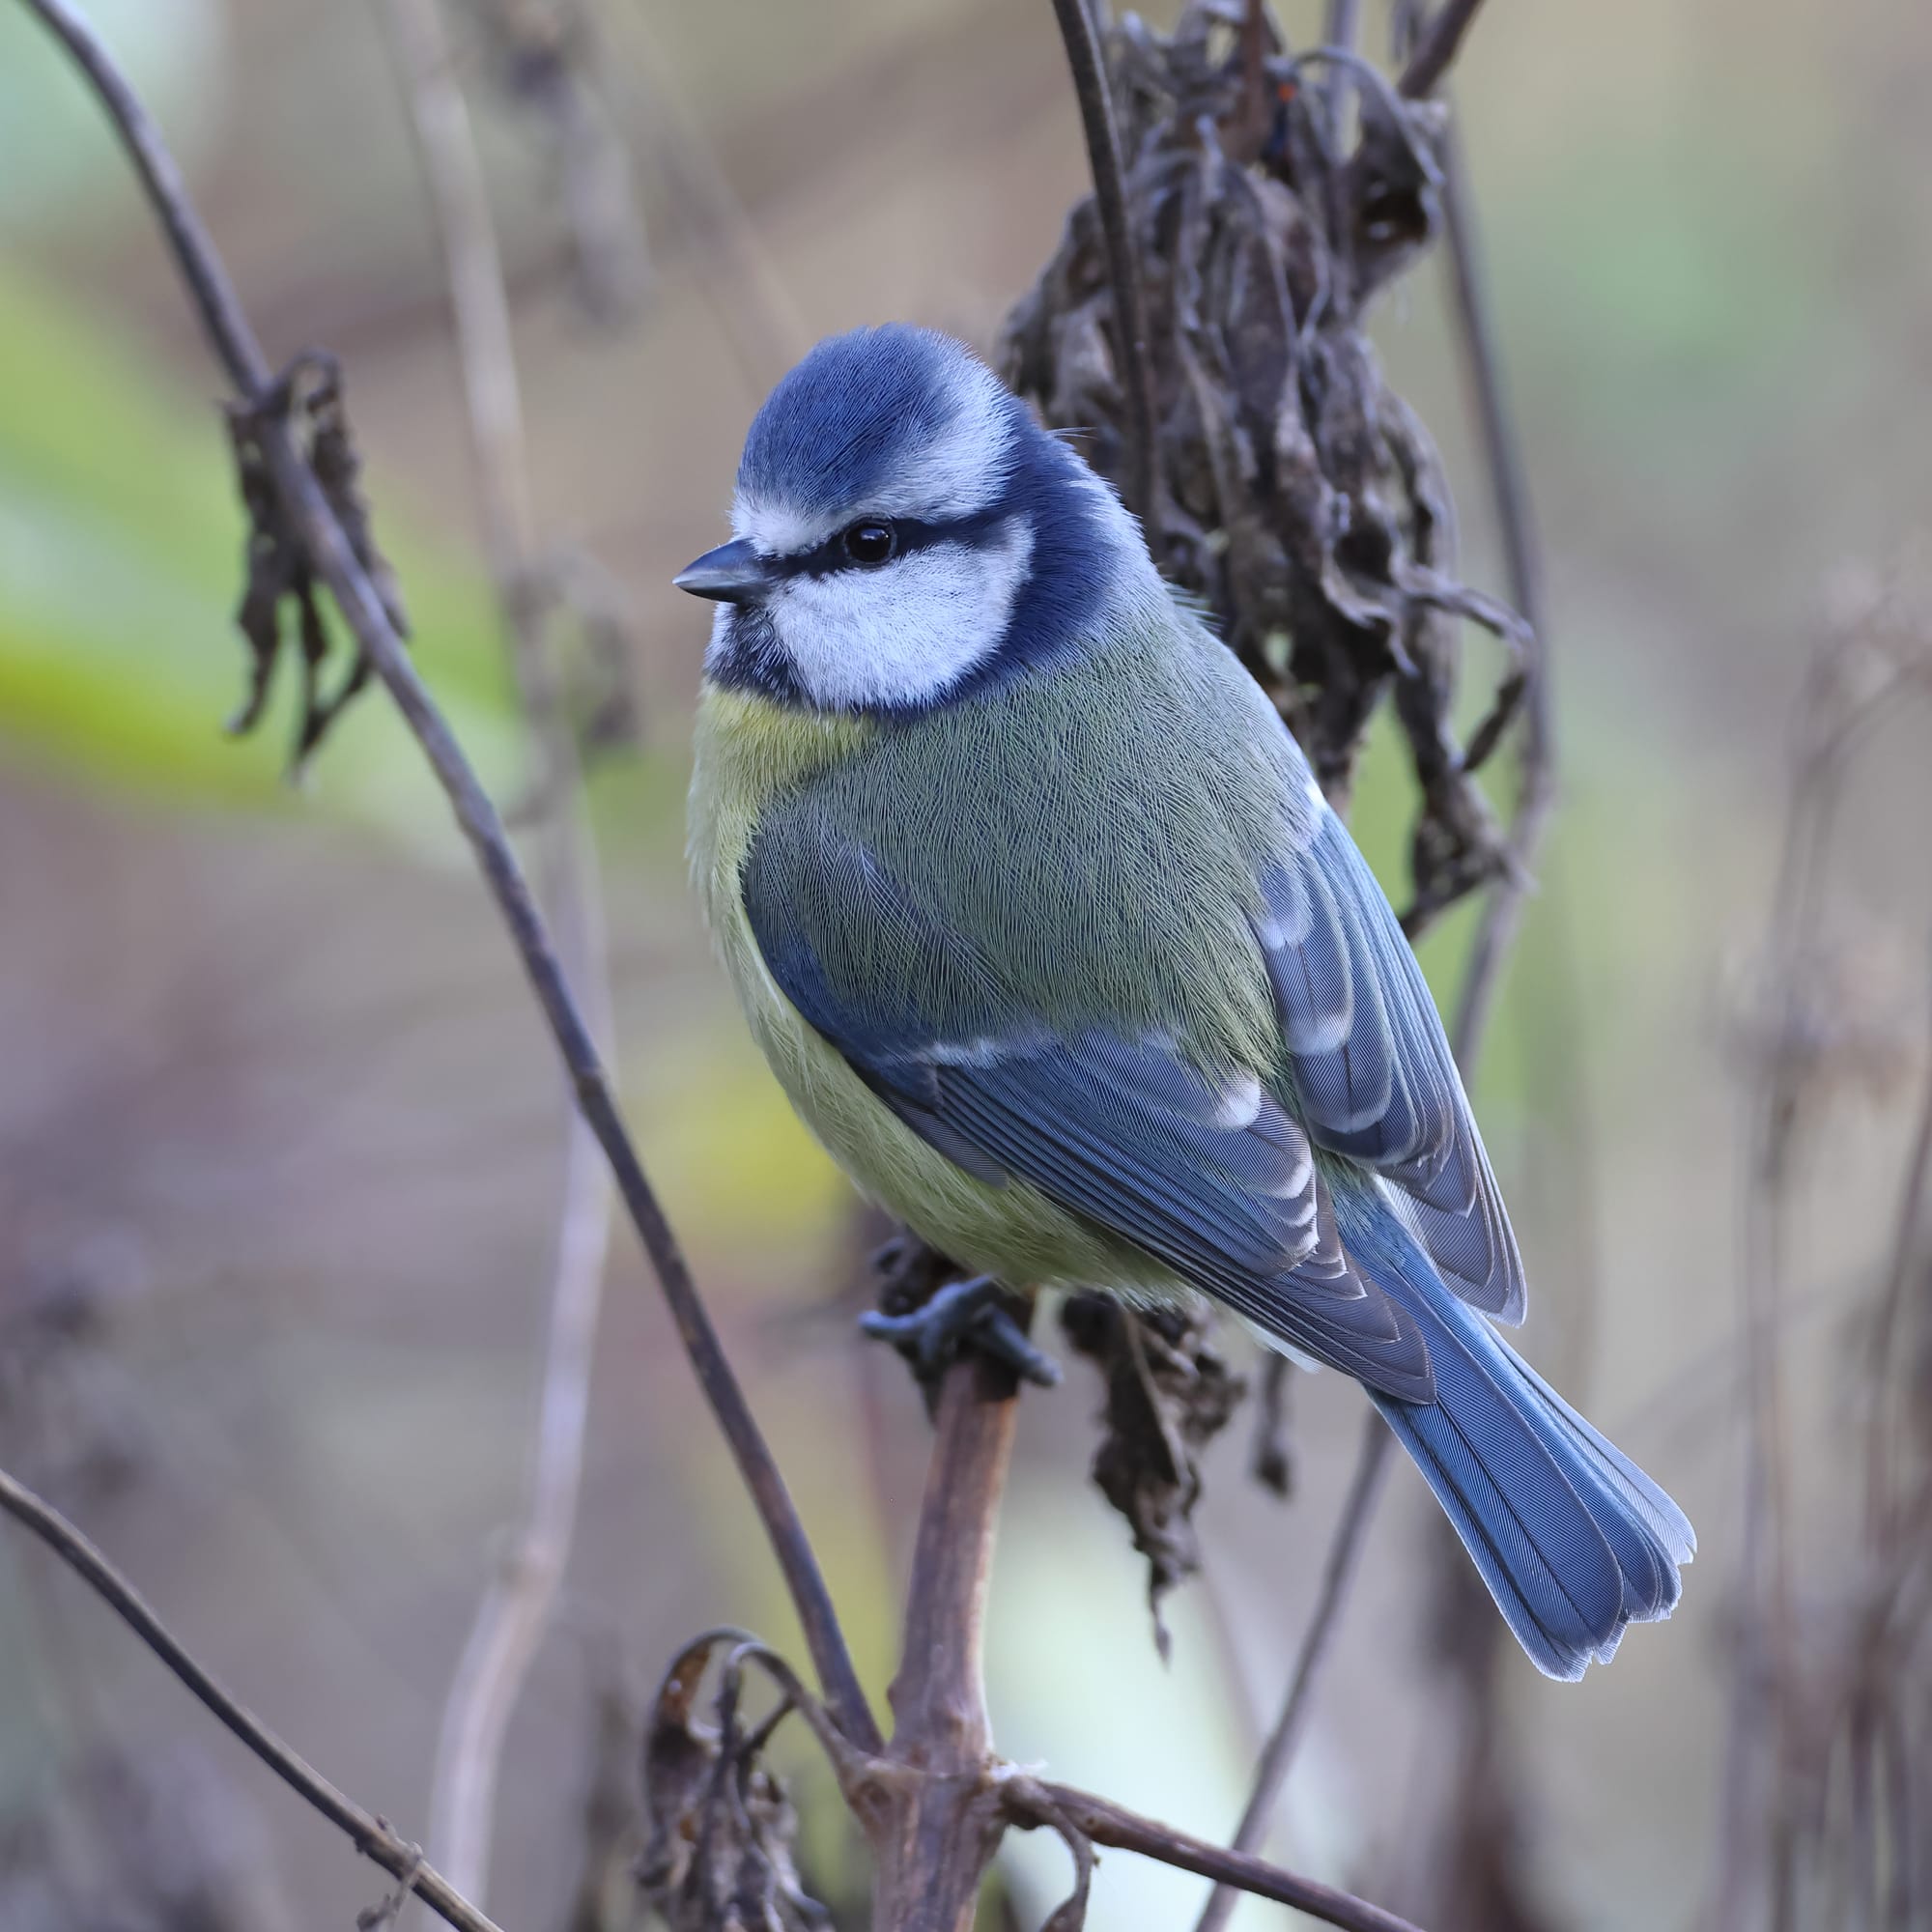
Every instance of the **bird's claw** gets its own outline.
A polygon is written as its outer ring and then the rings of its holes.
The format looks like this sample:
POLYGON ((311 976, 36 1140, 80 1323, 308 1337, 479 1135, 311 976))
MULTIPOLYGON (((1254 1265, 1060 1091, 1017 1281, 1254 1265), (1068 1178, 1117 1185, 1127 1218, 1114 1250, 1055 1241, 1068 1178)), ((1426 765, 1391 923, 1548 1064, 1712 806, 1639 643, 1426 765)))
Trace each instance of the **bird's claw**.
POLYGON ((867 1336, 892 1343, 911 1364, 923 1381, 933 1377, 969 1348, 1010 1369, 1018 1378, 1043 1387, 1057 1386, 1062 1375, 1057 1361, 1031 1343, 1008 1308, 1006 1293, 995 1279, 981 1276, 948 1284, 913 1312, 896 1316, 871 1311, 860 1317, 860 1327, 867 1336))

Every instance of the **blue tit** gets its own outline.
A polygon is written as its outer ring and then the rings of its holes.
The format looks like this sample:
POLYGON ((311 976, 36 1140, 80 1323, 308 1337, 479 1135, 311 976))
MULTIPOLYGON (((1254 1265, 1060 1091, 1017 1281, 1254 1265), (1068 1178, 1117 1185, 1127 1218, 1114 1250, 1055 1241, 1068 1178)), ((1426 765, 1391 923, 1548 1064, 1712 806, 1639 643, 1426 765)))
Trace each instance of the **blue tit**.
POLYGON ((721 953, 758 1042, 801 1116, 860 1188, 947 1255, 1015 1289, 1097 1288, 1135 1303, 1210 1295, 1281 1349, 1357 1378, 1419 1466, 1524 1650, 1546 1674, 1570 1680, 1613 1652, 1627 1625, 1671 1612, 1694 1533, 1669 1496, 1561 1399, 1494 1331, 1524 1314, 1525 1281, 1516 1241, 1431 996, 1387 900, 1262 689, 1162 582, 1135 524, 1110 490, 958 343, 893 325, 824 340, 780 382, 752 425, 737 476, 732 537, 675 580, 719 606, 706 658, 689 825, 694 871, 721 953))

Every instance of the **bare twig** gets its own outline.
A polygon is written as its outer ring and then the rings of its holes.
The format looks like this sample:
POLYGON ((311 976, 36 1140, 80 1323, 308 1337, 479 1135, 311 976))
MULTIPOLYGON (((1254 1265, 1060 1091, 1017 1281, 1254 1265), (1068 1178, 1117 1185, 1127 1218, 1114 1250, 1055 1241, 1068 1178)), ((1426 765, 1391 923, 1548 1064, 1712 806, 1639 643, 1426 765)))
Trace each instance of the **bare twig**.
POLYGON ((535 559, 537 530, 528 487, 524 415, 501 258, 481 160, 437 0, 388 0, 391 43, 418 159, 423 171, 449 292, 474 472, 488 555, 501 594, 514 609, 535 559))
POLYGON ((726 1659, 726 1673, 753 1662, 768 1672, 783 1695, 779 1711, 795 1710, 812 1731, 836 1773, 847 1804, 867 1833, 874 1858, 873 1924, 883 1932, 962 1932, 971 1925, 982 1878, 1010 1824, 1058 1821, 1015 1816, 1006 1803, 1007 1780, 993 1749, 982 1677, 983 1625, 999 1509, 1017 1420, 1016 1383, 1010 1372, 974 1355, 953 1363, 939 1385, 935 1432, 908 1584, 900 1668, 890 1692, 896 1725, 890 1745, 879 1750, 855 1748, 777 1654, 741 1633, 711 1632, 687 1645, 667 1683, 702 1668, 711 1649, 725 1634, 742 1638, 726 1659))
POLYGON ((413 1880, 426 1861, 422 1848, 413 1844, 407 1847, 408 1856, 404 1871, 399 1876, 396 1888, 376 1904, 357 1913, 355 1917, 355 1932, 379 1932, 396 1919, 412 1893, 413 1880))
POLYGON ((1053 0, 1081 112, 1108 262, 1122 388, 1126 402, 1132 443, 1132 510, 1139 515, 1156 558, 1160 553, 1159 473, 1153 380, 1146 304, 1134 230, 1128 213, 1121 142, 1104 58, 1088 0, 1053 0))
POLYGON ((810 347, 812 335, 766 242, 719 159, 708 132, 691 112, 675 74, 663 57, 645 9, 629 0, 605 0, 601 27, 616 57, 612 67, 627 121, 644 129, 643 144, 667 195, 668 215, 690 252, 691 271, 732 354, 747 390, 760 402, 778 378, 810 347))
POLYGON ((1793 1818, 1786 1768, 1790 1716, 1782 1694, 1790 1676, 1793 1601, 1788 1549, 1788 1482, 1783 1355, 1778 1337, 1787 1293, 1785 1228, 1780 1208, 1799 1113, 1798 1085, 1805 1069, 1788 1045, 1804 1036, 1802 955, 1818 915, 1827 844, 1841 792, 1850 741, 1870 712, 1833 705, 1833 668, 1826 660, 1815 668, 1804 713, 1774 894, 1767 950, 1775 987, 1771 1043, 1748 1096, 1749 1193, 1738 1284, 1741 1350, 1746 1367, 1746 1449, 1742 1503, 1741 1594, 1749 1606, 1739 1633, 1731 1728, 1724 1782, 1718 1923, 1728 1931, 1770 1919, 1787 1907, 1793 1818), (1765 1864, 1772 1867, 1771 1890, 1763 1889, 1765 1864))
MULTIPOLYGON (((360 647, 419 742, 484 874, 569 1073, 578 1103, 612 1168, 621 1196, 656 1273, 701 1387, 726 1437, 782 1570, 830 1705, 846 1734, 870 1747, 878 1735, 816 1560, 781 1473, 747 1404, 671 1230, 635 1151, 601 1057, 498 814, 409 657, 379 593, 355 556, 320 486, 284 425, 270 418, 262 432, 272 473, 289 516, 360 647)), ((72 53, 112 117, 161 219, 187 288, 240 392, 252 404, 270 386, 270 376, 213 245, 190 206, 157 129, 69 0, 20 0, 72 53)))
POLYGON ((537 126, 559 213, 570 234, 577 292, 588 315, 609 325, 635 315, 652 281, 651 253, 633 182, 633 158, 613 121, 600 24, 584 0, 468 0, 466 7, 504 104, 537 126))
MULTIPOLYGON (((582 991, 595 1034, 609 1039, 611 1005, 594 846, 582 803, 578 753, 551 661, 519 382, 502 264, 487 187, 438 0, 390 0, 392 43, 445 263, 485 542, 533 751, 540 823, 539 874, 567 969, 582 991)), ((508 1721, 554 1605, 574 1536, 587 1420, 589 1381, 609 1244, 611 1194, 599 1149, 581 1114, 568 1108, 561 1206, 548 1296, 549 1331, 524 1517, 481 1598, 443 1708, 432 1789, 430 1849, 466 1893, 486 1899, 497 1776, 508 1721)))
POLYGON ((1007 1785, 1009 1809, 1035 1813, 1042 1823, 1072 1827, 1096 1844, 1129 1851, 1250 1894, 1289 1905, 1319 1920, 1353 1932, 1419 1932, 1410 1921, 1360 1898, 1284 1870, 1247 1853, 1222 1848, 1133 1812, 1110 1801, 1067 1786, 1016 1777, 1007 1785))
POLYGON ((954 1365, 945 1377, 911 1568, 900 1666, 890 1694, 896 1723, 888 1757, 919 1776, 881 1783, 887 1801, 866 1818, 878 1864, 873 1923, 896 1932, 952 1932, 970 1925, 980 1884, 1007 1822, 988 1774, 993 1761, 982 1672, 983 1623, 999 1506, 1010 1459, 1018 1406, 1012 1375, 974 1356, 954 1365))
POLYGON ((975 1356, 953 1366, 944 1384, 908 1585, 904 1655, 890 1695, 896 1722, 895 1745, 973 1761, 990 1750, 981 1661, 984 1611, 992 1563, 994 1528, 1016 1427, 1015 1383, 1009 1373, 975 1356))
MULTIPOLYGON (((1352 74, 1349 62, 1339 60, 1332 62, 1324 90, 1327 138, 1331 152, 1339 154, 1345 125, 1348 91, 1352 74)), ((1360 0, 1327 0, 1322 47, 1352 53, 1358 34, 1361 9, 1360 0)))
MULTIPOLYGON (((1893 1652, 1888 1633, 1896 1591, 1923 1545, 1923 1497, 1889 1525, 1890 1485, 1883 1466, 1885 1427, 1890 1405, 1884 1356, 1873 1353, 1872 1413, 1866 1441, 1865 1579, 1859 1586, 1848 1646, 1828 1646, 1822 1669, 1793 1575, 1791 1454, 1782 1331, 1792 1305, 1787 1264, 1796 1167, 1819 1087, 1836 1065, 1857 1065, 1857 1036, 1835 992, 1822 993, 1817 981, 1818 934, 1827 927, 1834 827, 1861 744, 1896 710, 1901 690, 1918 681, 1932 689, 1921 642, 1889 634, 1884 604, 1857 618, 1819 654, 1798 705, 1791 787, 1767 934, 1748 1106, 1750 1151, 1744 1249, 1739 1277, 1741 1352, 1746 1363, 1746 1454, 1739 1577, 1740 1618, 1724 1787, 1717 1921, 1723 1928, 1796 1923, 1803 1866, 1827 1836, 1821 1787, 1843 1761, 1852 1786, 1852 1822, 1842 1855, 1865 1861, 1858 1814, 1876 1832, 1870 1793, 1857 1786, 1877 1774, 1882 1739, 1873 1719, 1899 1702, 1898 1675, 1911 1654, 1893 1652), (1821 1711, 1841 1735, 1820 1737, 1821 1711)), ((1890 1256, 1872 1306, 1872 1339, 1885 1349, 1894 1286, 1909 1268, 1931 1130, 1922 1121, 1907 1164, 1890 1256)))
MULTIPOLYGON (((1367 1410, 1356 1467, 1326 1558, 1311 1621, 1296 1658, 1284 1703, 1257 1762, 1250 1798, 1231 1844, 1237 1853, 1252 1853, 1264 1841, 1290 1770, 1339 1620, 1339 1611, 1350 1588, 1385 1471, 1392 1437, 1378 1411, 1367 1410)), ((1211 1894, 1199 1919, 1196 1932, 1220 1932, 1237 1904, 1237 1892, 1228 1885, 1219 1885, 1211 1894)))
POLYGON ((1467 960, 1451 1033, 1452 1043, 1465 1081, 1472 1082, 1492 1002, 1517 933, 1533 868, 1556 798, 1556 755, 1544 576, 1520 450, 1508 407, 1483 277, 1461 138, 1453 122, 1445 133, 1441 156, 1443 219, 1463 363, 1480 433, 1494 517, 1502 543, 1512 603, 1529 627, 1523 652, 1519 793, 1508 838, 1509 863, 1491 886, 1467 960))
POLYGON ((1893 1492, 1893 1477, 1886 1454, 1887 1427, 1893 1419, 1893 1404, 1888 1400, 1889 1381, 1884 1378, 1898 1340, 1901 1319, 1915 1264, 1922 1251, 1922 1229, 1932 1211, 1932 1056, 1928 1056, 1927 1078, 1899 1197, 1890 1253, 1879 1296, 1869 1350, 1875 1379, 1868 1419, 1865 1463, 1867 1535, 1876 1541, 1896 1528, 1897 1502, 1893 1492))
POLYGON ((458 1932, 498 1932, 498 1928, 380 1818, 357 1804, 319 1774, 238 1700, 178 1641, 139 1592, 79 1529, 38 1496, 0 1470, 0 1507, 24 1525, 98 1593, 198 1699, 272 1772, 351 1839, 357 1851, 411 1889, 458 1932))
POLYGON ((1464 34, 1480 6, 1482 0, 1444 0, 1443 6, 1424 27, 1397 86, 1399 94, 1415 100, 1430 95, 1453 63, 1464 34))

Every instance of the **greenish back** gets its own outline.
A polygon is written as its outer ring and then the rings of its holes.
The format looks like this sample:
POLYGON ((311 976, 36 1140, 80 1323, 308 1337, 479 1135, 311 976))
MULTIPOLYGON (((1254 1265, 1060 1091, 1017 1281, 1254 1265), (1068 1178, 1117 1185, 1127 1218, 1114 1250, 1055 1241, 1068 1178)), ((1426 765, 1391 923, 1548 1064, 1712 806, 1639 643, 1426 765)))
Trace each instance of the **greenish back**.
POLYGON ((797 841, 793 863, 780 862, 789 919, 809 940, 833 992, 862 1009, 893 1007, 955 1041, 1007 1033, 1025 1018, 1070 1035, 1097 1025, 1126 1037, 1165 1035, 1198 1065, 1281 1068, 1282 1038, 1254 926, 1264 918, 1257 874, 1308 810, 1292 746, 1258 690, 1220 645, 1178 611, 1171 625, 1123 637, 1080 661, 875 732, 853 754, 819 771, 766 812, 758 840, 797 841), (821 824, 865 849, 925 928, 914 932, 885 895, 872 907, 850 875, 812 862, 821 824))

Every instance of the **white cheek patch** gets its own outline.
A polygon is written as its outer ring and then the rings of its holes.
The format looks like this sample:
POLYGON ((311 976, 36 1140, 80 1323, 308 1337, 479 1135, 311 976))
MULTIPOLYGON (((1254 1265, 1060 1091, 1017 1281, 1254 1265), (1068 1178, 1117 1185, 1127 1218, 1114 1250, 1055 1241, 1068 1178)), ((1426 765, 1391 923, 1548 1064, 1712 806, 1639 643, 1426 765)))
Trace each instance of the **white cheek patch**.
POLYGON ((810 701, 823 708, 851 709, 917 703, 936 697, 985 660, 1006 631, 1033 547, 1031 526, 1018 522, 999 544, 979 546, 946 541, 907 553, 880 568, 790 579, 769 597, 766 608, 810 701))

